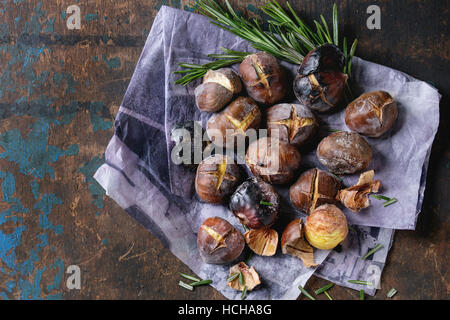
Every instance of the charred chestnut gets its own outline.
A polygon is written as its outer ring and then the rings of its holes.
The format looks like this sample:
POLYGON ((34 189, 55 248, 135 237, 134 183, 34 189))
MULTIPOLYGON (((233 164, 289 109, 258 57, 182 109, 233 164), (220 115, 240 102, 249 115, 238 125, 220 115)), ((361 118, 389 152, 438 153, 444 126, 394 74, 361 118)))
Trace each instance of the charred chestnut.
POLYGON ((197 241, 197 246, 200 256, 204 262, 211 264, 223 264, 232 262, 240 256, 245 246, 245 241, 241 233, 234 228, 229 222, 219 217, 212 217, 206 219, 202 224, 198 232, 197 241))
POLYGON ((202 111, 214 112, 223 108, 226 104, 230 102, 233 96, 242 90, 242 84, 237 74, 231 68, 223 68, 216 70, 209 70, 205 75, 203 79, 203 83, 195 88, 195 98, 197 107, 202 111))
POLYGON ((247 91, 248 95, 258 102, 268 105, 273 104, 281 100, 284 96, 286 92, 286 78, 283 70, 276 58, 264 52, 259 52, 250 55, 245 58, 240 65, 238 71, 241 78, 247 91))
POLYGON ((281 246, 283 254, 287 254, 298 258, 302 260, 306 267, 318 266, 314 261, 314 256, 313 249, 305 239, 303 223, 301 219, 295 219, 289 223, 283 232, 281 240, 281 246))
POLYGON ((320 72, 304 75, 299 74, 294 81, 293 88, 294 94, 301 103, 314 110, 321 112, 326 112, 338 104, 342 100, 347 79, 347 75, 337 71, 333 71, 329 72, 320 72))
POLYGON ((235 191, 241 180, 241 173, 239 167, 233 160, 226 156, 218 154, 215 154, 203 160, 198 166, 195 181, 195 187, 197 194, 202 201, 210 203, 219 203, 223 201, 235 191))
POLYGON ((284 184, 290 182, 296 175, 296 173, 300 166, 301 160, 301 156, 298 150, 293 146, 285 142, 269 137, 270 138, 265 137, 251 143, 246 154, 246 163, 253 174, 260 177, 267 182, 273 184, 284 184))
POLYGON ((390 129, 396 120, 398 113, 398 109, 396 103, 390 94, 384 91, 375 91, 363 94, 349 104, 345 111, 345 121, 347 126, 352 130, 369 137, 378 137, 390 129))
POLYGON ((273 130, 278 130, 278 135, 279 139, 287 142, 297 147, 299 147, 311 140, 318 130, 319 125, 316 118, 309 108, 299 104, 278 104, 273 106, 267 110, 267 127, 269 131, 269 135, 273 136, 273 130))
POLYGON ((256 176, 247 180, 239 186, 231 197, 229 206, 234 215, 240 220, 240 222, 249 228, 256 229, 271 226, 277 218, 279 213, 279 196, 271 185, 265 182, 256 176))
POLYGON ((341 131, 332 134, 324 138, 319 144, 317 150, 317 156, 319 161, 332 172, 336 174, 351 174, 367 168, 372 158, 372 151, 370 146, 365 139, 361 137, 358 133, 341 131))
POLYGON ((202 138, 204 136, 204 130, 198 122, 194 121, 185 121, 187 122, 178 123, 172 128, 171 133, 171 138, 175 143, 179 151, 178 156, 182 159, 187 161, 182 162, 183 165, 193 170, 197 168, 198 164, 195 164, 195 154, 209 154, 210 150, 212 146, 210 141, 205 141, 202 139, 202 143, 197 145, 194 138, 197 135, 202 138), (184 154, 185 151, 189 151, 188 155, 184 154))
POLYGON ((258 129, 261 122, 261 112, 254 100, 248 97, 238 97, 223 110, 220 113, 214 114, 209 118, 206 131, 209 137, 213 143, 219 146, 229 148, 233 148, 238 140, 238 136, 245 137, 248 129, 258 129))
POLYGON ((311 245, 319 249, 329 250, 335 247, 345 239, 348 233, 348 225, 346 217, 340 209, 334 205, 330 204, 325 204, 315 209, 307 218, 305 224, 305 234, 306 238, 311 245))
POLYGON ((314 168, 302 173, 298 180, 290 187, 290 191, 289 193, 292 204, 297 208, 309 214, 313 210, 320 205, 328 203, 333 204, 337 203, 336 196, 341 187, 341 182, 333 175, 317 168, 314 168))
POLYGON ((345 59, 344 55, 340 49, 336 46, 332 44, 324 44, 309 52, 304 58, 297 72, 302 75, 308 75, 313 73, 322 72, 338 71, 339 72, 343 70, 345 63, 345 59))

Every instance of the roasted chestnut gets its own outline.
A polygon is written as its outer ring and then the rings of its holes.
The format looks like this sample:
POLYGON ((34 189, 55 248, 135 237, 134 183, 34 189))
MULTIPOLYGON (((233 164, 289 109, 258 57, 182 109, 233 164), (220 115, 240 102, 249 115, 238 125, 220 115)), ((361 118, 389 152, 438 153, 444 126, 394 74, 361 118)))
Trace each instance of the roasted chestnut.
POLYGON ((245 287, 249 291, 251 291, 257 286, 261 283, 259 276, 253 266, 249 268, 244 261, 239 263, 230 268, 230 272, 229 273, 230 277, 237 274, 242 274, 242 283, 239 277, 234 277, 234 280, 227 282, 227 285, 231 288, 242 291, 243 291, 245 287))
POLYGON ((287 254, 298 258, 302 260, 306 267, 317 266, 317 265, 314 261, 314 256, 313 249, 309 243, 305 240, 303 223, 301 219, 295 219, 289 223, 283 232, 281 240, 281 246, 283 254, 287 254))
POLYGON ((216 70, 210 70, 205 74, 202 84, 196 87, 195 92, 195 98, 197 107, 202 111, 214 112, 223 108, 226 104, 230 102, 233 96, 242 90, 242 85, 238 75, 230 68, 223 68, 216 70))
POLYGON ((283 70, 276 58, 264 52, 259 52, 250 55, 245 58, 240 65, 238 71, 241 78, 247 91, 248 95, 258 102, 263 104, 270 105, 280 101, 284 96, 286 92, 286 78, 283 70))
POLYGON ((252 129, 258 129, 261 122, 261 112, 254 100, 248 97, 238 97, 223 110, 219 113, 214 114, 208 119, 206 132, 213 143, 221 147, 233 148, 238 140, 237 136, 246 137, 247 130, 252 129))
POLYGON ((248 148, 246 155, 246 164, 253 174, 260 177, 267 182, 273 184, 284 184, 290 182, 296 175, 301 163, 301 156, 298 150, 293 146, 287 143, 271 137, 264 137, 252 142, 248 148))
POLYGON ((195 163, 195 156, 196 154, 200 155, 209 154, 213 151, 212 145, 210 141, 204 141, 203 138, 204 134, 204 130, 200 124, 196 121, 185 121, 187 122, 178 123, 172 128, 171 133, 171 138, 176 144, 175 148, 178 148, 178 157, 184 161, 181 164, 193 170, 197 168, 198 164, 195 163), (195 136, 200 136, 201 143, 196 144, 195 136), (186 151, 189 154, 185 154, 186 151))
POLYGON ((344 55, 340 49, 336 46, 332 44, 327 43, 316 48, 308 53, 304 58, 298 70, 298 74, 303 75, 308 75, 313 73, 322 72, 338 71, 339 72, 343 71, 345 63, 345 59, 344 55))
POLYGON ((232 212, 240 221, 243 224, 249 228, 256 229, 271 226, 277 218, 279 213, 279 196, 272 186, 258 177, 250 178, 241 184, 236 190, 231 197, 229 207, 232 212))
POLYGON ((273 135, 273 130, 278 130, 278 135, 279 139, 287 142, 297 147, 299 147, 311 140, 318 130, 319 125, 316 118, 309 108, 299 104, 288 104, 285 103, 279 104, 273 106, 267 110, 267 127, 269 131, 269 135, 273 135))
POLYGON ((339 208, 332 204, 325 204, 315 209, 306 219, 305 226, 305 235, 308 242, 313 246, 319 249, 329 250, 335 247, 345 239, 348 233, 348 225, 346 217, 339 208))
POLYGON ((200 256, 204 262, 211 264, 223 264, 232 262, 240 256, 245 246, 245 242, 241 233, 237 230, 227 221, 219 217, 210 217, 203 222, 198 232, 197 241, 197 246, 200 256))
POLYGON ((255 229, 251 229, 244 234, 244 238, 249 247, 252 251, 258 255, 266 256, 270 256, 275 255, 278 244, 278 233, 274 230, 267 227, 265 228, 255 229))
POLYGON ((197 194, 202 201, 210 203, 219 203, 224 201, 227 197, 233 193, 241 181, 241 172, 239 167, 233 160, 226 156, 218 154, 215 154, 203 160, 198 166, 195 181, 195 187, 197 194))
POLYGON ((372 158, 372 151, 370 145, 358 133, 341 131, 332 134, 324 138, 319 144, 317 150, 317 156, 319 161, 332 172, 336 174, 351 174, 365 169, 369 164, 372 158))
POLYGON ((369 137, 379 137, 393 126, 398 114, 398 109, 396 103, 389 93, 382 91, 373 91, 375 92, 364 93, 349 104, 345 111, 345 121, 347 126, 352 130, 369 137))
POLYGON ((321 112, 326 112, 338 104, 342 100, 346 83, 348 76, 341 72, 334 71, 330 72, 320 72, 307 75, 297 75, 294 81, 293 88, 294 94, 301 103, 314 110, 321 112))
POLYGON ((289 193, 292 204, 297 208, 307 213, 309 213, 317 207, 323 204, 329 203, 333 204, 337 203, 336 196, 341 187, 341 183, 336 176, 317 168, 315 168, 304 172, 294 184, 290 188, 289 193))

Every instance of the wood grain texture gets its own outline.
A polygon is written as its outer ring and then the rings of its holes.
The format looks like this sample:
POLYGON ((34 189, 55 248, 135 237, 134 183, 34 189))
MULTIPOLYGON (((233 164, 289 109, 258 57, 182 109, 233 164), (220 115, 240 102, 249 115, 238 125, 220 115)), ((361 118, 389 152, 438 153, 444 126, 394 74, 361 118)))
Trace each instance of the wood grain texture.
MULTIPOLYGON (((186 10, 187 0, 141 0, 17 1, 9 0, 0 4, 0 187, 2 196, 0 204, 0 299, 224 299, 222 295, 210 287, 199 287, 193 293, 178 286, 178 272, 192 273, 189 269, 175 257, 155 238, 105 195, 91 176, 104 160, 104 151, 113 131, 114 116, 122 99, 157 11, 163 4, 186 10), (82 290, 67 290, 65 269, 74 263, 81 267, 82 290), (67 30, 65 9, 72 4, 80 5, 82 21, 80 30, 67 30)), ((433 146, 423 209, 418 221, 416 231, 397 231, 376 299, 385 299, 386 292, 393 287, 399 291, 394 299, 450 299, 450 287, 448 283, 448 236, 450 228, 448 191, 450 182, 449 107, 450 81, 448 75, 450 53, 448 17, 449 1, 404 0, 379 2, 382 12, 382 30, 367 30, 366 25, 366 9, 373 1, 339 1, 339 11, 343 33, 359 39, 357 56, 398 69, 435 85, 443 95, 440 128, 433 146)), ((331 16, 332 1, 324 0, 308 1, 291 1, 295 9, 308 21, 322 13, 327 17, 331 16)), ((256 8, 265 1, 230 1, 243 14, 260 17, 262 13, 256 8)), ((329 292, 336 299, 359 299, 359 292, 335 286, 329 292)), ((325 281, 313 277, 306 286, 310 292, 324 285, 325 281)))

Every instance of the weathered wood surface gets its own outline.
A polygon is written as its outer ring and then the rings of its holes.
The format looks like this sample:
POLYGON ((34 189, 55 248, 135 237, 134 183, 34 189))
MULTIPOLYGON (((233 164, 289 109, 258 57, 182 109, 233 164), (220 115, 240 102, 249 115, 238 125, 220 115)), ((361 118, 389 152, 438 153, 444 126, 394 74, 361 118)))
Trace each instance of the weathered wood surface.
MULTIPOLYGON (((100 0, 40 1, 9 0, 0 2, 0 184, 2 197, 0 207, 0 299, 223 299, 222 295, 210 287, 202 287, 192 292, 179 288, 177 272, 191 272, 157 240, 105 195, 91 177, 104 158, 104 151, 113 131, 113 120, 158 9, 164 4, 186 10, 187 0, 130 0, 118 1, 100 0), (73 263, 81 267, 82 290, 67 290, 65 269, 73 263), (65 23, 67 6, 77 4, 81 9, 81 30, 68 30, 65 23)), ((449 111, 448 98, 450 93, 448 1, 432 1, 410 0, 379 2, 382 12, 382 30, 367 30, 366 25, 366 9, 373 1, 349 1, 339 1, 340 18, 346 34, 359 38, 357 56, 398 69, 434 84, 442 92, 441 124, 432 152, 423 211, 419 218, 417 231, 397 231, 376 299, 384 299, 387 291, 394 286, 399 292, 394 299, 427 299, 450 298, 450 288, 448 283, 449 213, 448 189, 450 184, 449 111)), ((332 1, 291 1, 304 18, 318 17, 320 12, 330 17, 332 1)), ((241 12, 257 16, 261 13, 255 8, 263 1, 240 1, 231 1, 241 12)), ((335 286, 330 292, 335 299, 358 299, 358 292, 335 286)), ((324 280, 313 278, 308 282, 307 289, 313 290, 324 284, 324 280)))

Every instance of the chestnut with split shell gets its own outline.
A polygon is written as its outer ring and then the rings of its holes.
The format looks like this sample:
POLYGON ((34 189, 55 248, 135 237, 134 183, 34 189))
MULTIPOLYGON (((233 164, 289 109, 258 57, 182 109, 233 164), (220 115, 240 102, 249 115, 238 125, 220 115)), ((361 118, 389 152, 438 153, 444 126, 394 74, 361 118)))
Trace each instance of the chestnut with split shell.
POLYGON ((286 78, 283 70, 276 58, 264 52, 259 52, 250 55, 245 58, 240 65, 238 71, 241 78, 247 91, 248 95, 258 102, 267 105, 273 104, 281 100, 284 96, 286 92, 286 78))
POLYGON ((226 156, 218 154, 215 154, 203 160, 198 166, 195 181, 195 187, 197 194, 202 201, 210 203, 218 203, 222 202, 235 191, 241 180, 241 172, 239 166, 230 158, 226 156))
POLYGON ((238 187, 231 197, 229 206, 231 211, 239 220, 243 224, 249 228, 256 229, 270 226, 277 220, 279 213, 279 204, 280 200, 279 196, 273 187, 258 177, 254 177, 247 180, 238 187))
POLYGON ((308 242, 314 247, 319 249, 328 250, 335 248, 339 244, 344 241, 348 233, 348 225, 346 217, 339 208, 332 204, 325 204, 312 211, 312 213, 306 218, 305 227, 305 235, 308 242))
POLYGON ((284 103, 282 104, 278 104, 273 106, 267 110, 267 127, 269 131, 269 135, 272 135, 273 130, 278 130, 279 139, 287 142, 297 147, 299 147, 310 141, 317 132, 319 127, 318 121, 309 108, 300 104, 290 104, 284 103))
POLYGON ((265 181, 272 184, 284 184, 290 182, 296 175, 301 163, 301 156, 298 150, 293 146, 287 143, 271 137, 265 137, 251 143, 246 154, 246 164, 253 174, 260 177, 265 181))
POLYGON ((210 264, 224 264, 232 262, 240 256, 245 246, 245 242, 242 234, 238 231, 227 221, 219 217, 210 217, 203 222, 198 232, 197 241, 197 245, 199 253, 203 261, 210 264))
POLYGON ((365 172, 360 175, 358 182, 354 185, 348 188, 340 190, 335 198, 338 200, 346 207, 354 212, 358 212, 362 209, 367 208, 370 204, 369 193, 377 193, 382 183, 378 180, 374 180, 374 170, 370 170, 365 172))
POLYGON ((364 93, 349 104, 345 111, 345 120, 346 124, 351 130, 370 137, 379 137, 392 127, 397 117, 398 113, 397 104, 389 93, 385 91, 373 91, 375 92, 364 93))
POLYGON ((332 44, 327 43, 316 48, 308 53, 304 58, 298 70, 298 74, 303 75, 307 75, 318 72, 337 71, 342 71, 344 67, 345 63, 345 57, 342 51, 336 46, 332 44))
POLYGON ((317 148, 317 156, 319 161, 332 172, 336 174, 350 174, 366 169, 372 158, 372 149, 366 140, 357 133, 341 131, 332 134, 324 138, 319 144, 317 148))
POLYGON ((208 70, 203 79, 203 83, 195 88, 195 99, 197 107, 202 111, 214 112, 223 108, 226 104, 230 102, 234 95, 238 93, 242 90, 242 85, 238 75, 230 68, 223 68, 216 70, 208 70))
POLYGON ((278 241, 278 233, 274 230, 267 227, 265 228, 255 229, 251 229, 244 234, 244 238, 246 242, 252 251, 258 255, 267 256, 271 256, 275 254, 277 249, 278 241))
POLYGON ((283 232, 281 240, 281 246, 283 254, 287 254, 298 258, 302 260, 306 267, 318 266, 314 261, 314 251, 310 244, 305 240, 303 223, 301 219, 295 219, 289 223, 283 232))
POLYGON ((337 203, 336 196, 341 187, 341 182, 337 177, 327 172, 317 168, 313 168, 301 174, 299 178, 290 188, 289 193, 292 204, 297 208, 307 213, 309 213, 319 206, 323 204, 329 203, 333 204, 337 203))
POLYGON ((258 129, 261 122, 261 113, 259 108, 253 99, 246 97, 238 97, 223 110, 219 113, 213 114, 208 120, 206 132, 213 143, 221 147, 232 148, 236 146, 239 136, 245 141, 248 129, 258 129))
POLYGON ((230 277, 236 274, 242 273, 243 283, 241 284, 239 277, 235 278, 234 280, 227 283, 230 288, 243 291, 246 286, 248 291, 251 291, 257 286, 261 283, 259 276, 253 266, 249 268, 244 262, 239 262, 239 263, 230 268, 230 272, 229 273, 230 277))

